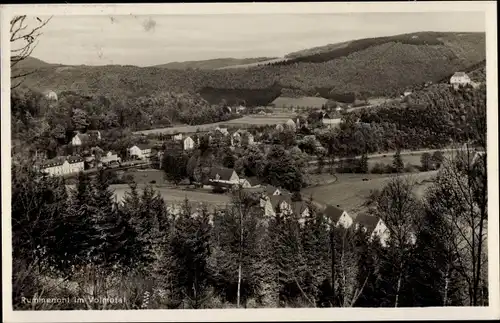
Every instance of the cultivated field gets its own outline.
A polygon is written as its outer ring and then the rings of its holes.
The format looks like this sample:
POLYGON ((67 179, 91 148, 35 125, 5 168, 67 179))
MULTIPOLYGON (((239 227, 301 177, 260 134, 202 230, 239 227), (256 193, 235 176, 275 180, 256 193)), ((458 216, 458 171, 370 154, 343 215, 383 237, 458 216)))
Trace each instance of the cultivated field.
MULTIPOLYGON (((328 185, 307 188, 302 191, 302 196, 307 199, 312 195, 313 199, 324 205, 328 204, 337 205, 349 211, 354 212, 359 211, 366 200, 369 196, 372 190, 383 188, 393 175, 359 174, 336 174, 338 180, 333 183, 328 185), (368 178, 368 181, 363 181, 362 178, 368 178)), ((437 174, 437 171, 432 171, 428 172, 416 173, 408 174, 418 183, 422 184, 415 186, 415 192, 418 196, 422 196, 431 179, 437 174)))
POLYGON ((280 114, 262 115, 248 115, 240 118, 227 121, 200 125, 186 125, 163 128, 159 128, 134 132, 134 134, 142 134, 146 135, 151 134, 158 134, 160 133, 165 134, 186 133, 207 132, 213 130, 218 126, 225 127, 247 127, 263 125, 272 125, 284 123, 296 114, 291 113, 278 113, 280 114))
MULTIPOLYGON (((199 191, 170 188, 153 186, 154 190, 158 192, 162 196, 166 203, 174 203, 183 202, 187 198, 191 202, 204 203, 215 206, 216 205, 225 205, 230 202, 230 198, 228 195, 220 194, 215 194, 207 192, 199 191)), ((111 185, 111 189, 114 193, 118 201, 121 201, 129 189, 128 185, 118 184, 120 185, 111 185)), ((141 191, 144 185, 138 185, 138 187, 141 191)))
POLYGON ((272 103, 275 107, 284 108, 289 107, 308 108, 322 108, 324 104, 326 104, 328 100, 324 98, 320 97, 300 97, 296 98, 290 97, 277 97, 272 103))
POLYGON ((268 61, 263 61, 252 63, 246 64, 234 65, 218 68, 219 69, 228 69, 243 68, 256 67, 254 66, 264 65, 270 63, 274 63, 287 61, 289 59, 285 58, 275 58, 277 59, 266 60, 268 61))

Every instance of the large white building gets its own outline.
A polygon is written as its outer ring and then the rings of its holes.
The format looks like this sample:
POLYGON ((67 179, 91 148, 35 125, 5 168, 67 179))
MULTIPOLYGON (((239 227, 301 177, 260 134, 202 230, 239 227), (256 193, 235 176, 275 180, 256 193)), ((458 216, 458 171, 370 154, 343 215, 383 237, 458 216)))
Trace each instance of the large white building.
POLYGON ((71 156, 67 157, 61 156, 63 157, 57 157, 46 161, 39 165, 39 169, 43 172, 49 175, 56 176, 62 176, 80 172, 84 170, 84 159, 78 156, 71 156))

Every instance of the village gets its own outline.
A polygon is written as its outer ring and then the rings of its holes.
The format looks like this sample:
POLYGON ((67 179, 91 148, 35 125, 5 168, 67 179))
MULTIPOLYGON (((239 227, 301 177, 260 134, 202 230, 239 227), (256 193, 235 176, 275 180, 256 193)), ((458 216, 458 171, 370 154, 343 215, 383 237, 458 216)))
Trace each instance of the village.
MULTIPOLYGON (((100 131, 90 130, 85 133, 76 133, 70 142, 76 154, 69 156, 61 156, 36 164, 37 168, 50 175, 68 177, 72 177, 81 172, 95 172, 100 169, 111 171, 130 168, 151 169, 163 169, 164 155, 179 151, 190 152, 199 148, 203 141, 220 149, 242 150, 250 146, 260 146, 261 150, 273 143, 273 137, 287 131, 293 132, 299 142, 305 138, 315 141, 314 129, 333 129, 339 126, 342 117, 345 113, 353 110, 374 107, 370 105, 358 107, 336 105, 332 108, 326 108, 327 100, 313 100, 317 106, 311 105, 311 100, 287 98, 279 97, 267 110, 278 115, 288 111, 293 113, 285 114, 290 117, 286 122, 263 126, 254 126, 239 128, 235 125, 222 126, 218 124, 208 131, 155 133, 146 135, 141 133, 135 134, 139 142, 128 147, 126 156, 114 151, 103 151, 98 145, 103 139, 100 131)), ((277 187, 264 183, 256 177, 246 177, 231 168, 214 166, 202 182, 195 185, 196 190, 213 194, 229 194, 238 190, 258 194, 263 215, 268 218, 279 216, 297 216, 302 224, 309 215, 311 203, 319 207, 329 224, 335 226, 362 228, 373 240, 376 236, 384 246, 389 236, 388 230, 383 221, 375 216, 344 209, 333 201, 327 204, 316 201, 294 200, 292 193, 281 187, 277 187)), ((450 86, 455 89, 469 85, 476 87, 466 73, 458 72, 450 78, 450 86)), ((228 111, 233 109, 242 114, 246 112, 246 107, 240 105, 235 107, 227 107, 228 111)), ((168 206, 170 211, 175 213, 181 203, 168 206)), ((410 95, 412 91, 408 90, 400 96, 399 101, 410 95)), ((52 92, 45 94, 51 99, 57 99, 57 95, 52 92)), ((257 110, 258 116, 267 115, 262 108, 257 110)), ((308 162, 317 162, 312 155, 308 162)))

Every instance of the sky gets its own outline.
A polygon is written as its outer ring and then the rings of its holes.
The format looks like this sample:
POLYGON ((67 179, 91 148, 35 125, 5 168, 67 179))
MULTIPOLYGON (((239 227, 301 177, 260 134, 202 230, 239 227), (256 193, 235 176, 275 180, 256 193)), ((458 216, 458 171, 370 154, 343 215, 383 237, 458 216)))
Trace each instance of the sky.
POLYGON ((74 65, 104 65, 111 64, 148 66, 178 61, 203 60, 217 58, 281 57, 288 53, 307 48, 367 37, 386 36, 419 31, 485 32, 485 17, 483 12, 456 12, 428 13, 371 13, 329 14, 261 14, 191 15, 115 16, 55 16, 44 28, 38 44, 31 55, 47 62, 74 65))

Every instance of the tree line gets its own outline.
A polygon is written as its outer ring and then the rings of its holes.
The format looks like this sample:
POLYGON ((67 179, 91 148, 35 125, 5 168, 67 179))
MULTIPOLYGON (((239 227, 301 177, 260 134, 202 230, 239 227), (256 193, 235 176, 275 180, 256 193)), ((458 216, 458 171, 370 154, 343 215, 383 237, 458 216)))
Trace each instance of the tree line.
POLYGON ((180 123, 195 125, 229 120, 238 116, 229 112, 220 105, 211 105, 198 95, 166 93, 156 96, 129 98, 112 98, 99 95, 87 96, 73 92, 64 92, 60 93, 57 101, 50 100, 40 92, 19 88, 12 92, 11 99, 11 119, 13 139, 29 144, 33 149, 46 150, 53 155, 60 146, 67 146, 77 131, 84 133, 89 130, 100 130, 104 132, 122 132, 121 137, 126 137, 123 132, 160 127, 167 127, 180 123))
POLYGON ((334 129, 315 129, 315 135, 325 149, 328 156, 347 158, 366 154, 407 149, 412 150, 424 148, 435 149, 446 147, 455 143, 464 143, 474 139, 480 147, 485 142, 486 126, 486 89, 484 85, 477 89, 467 87, 456 90, 444 85, 436 85, 425 90, 413 93, 405 104, 393 103, 382 104, 378 107, 354 111, 343 115, 342 120, 339 127, 334 129))

